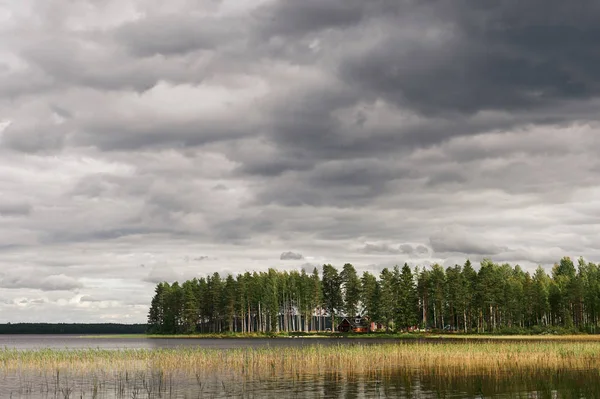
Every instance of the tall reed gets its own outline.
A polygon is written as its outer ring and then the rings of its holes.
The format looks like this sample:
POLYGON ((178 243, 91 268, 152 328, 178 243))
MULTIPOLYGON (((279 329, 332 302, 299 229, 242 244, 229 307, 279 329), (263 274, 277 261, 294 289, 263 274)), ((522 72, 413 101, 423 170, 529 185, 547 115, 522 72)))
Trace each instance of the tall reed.
POLYGON ((444 343, 412 342, 366 345, 362 344, 295 347, 246 348, 225 350, 194 348, 138 350, 105 350, 101 349, 24 351, 8 349, 0 350, 0 370, 91 371, 139 371, 158 370, 194 375, 213 373, 227 373, 245 376, 287 374, 311 374, 335 370, 356 373, 369 373, 397 367, 415 370, 433 370, 437 373, 453 374, 515 372, 526 369, 541 368, 548 370, 573 369, 600 369, 600 342, 574 342, 552 341, 520 342, 509 341, 505 342, 460 342, 444 343))

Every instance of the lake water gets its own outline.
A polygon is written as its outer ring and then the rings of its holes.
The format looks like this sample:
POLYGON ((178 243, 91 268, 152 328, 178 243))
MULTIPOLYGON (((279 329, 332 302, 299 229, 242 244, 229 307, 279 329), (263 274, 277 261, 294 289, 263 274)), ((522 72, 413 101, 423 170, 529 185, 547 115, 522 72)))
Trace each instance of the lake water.
MULTIPOLYGON (((95 398, 100 399, 149 398, 224 398, 228 397, 251 398, 383 398, 387 397, 412 398, 600 398, 600 373, 598 369, 584 370, 535 371, 526 373, 495 374, 449 375, 437 369, 424 370, 403 368, 381 370, 368 374, 358 374, 333 370, 325 370, 319 373, 278 374, 275 370, 273 375, 257 379, 234 373, 216 374, 207 369, 204 374, 192 376, 179 372, 166 373, 149 368, 127 373, 106 370, 89 374, 85 370, 71 374, 59 374, 54 371, 34 371, 0 372, 0 398, 31 399, 95 398)), ((132 338, 93 338, 77 336, 26 335, 0 336, 0 347, 20 350, 97 348, 114 350, 135 348, 144 349, 198 346, 215 349, 254 347, 325 345, 368 345, 391 342, 387 340, 361 339, 158 339, 132 338)))
POLYGON ((0 348, 16 349, 21 350, 52 349, 112 349, 116 350, 123 349, 163 349, 183 347, 201 347, 213 349, 228 349, 252 347, 297 347, 315 345, 360 344, 367 345, 374 344, 389 343, 391 340, 366 338, 367 339, 347 338, 334 339, 326 338, 294 338, 262 339, 258 338, 246 339, 237 339, 233 338, 219 339, 204 338, 200 339, 189 338, 146 338, 142 337, 122 338, 118 337, 112 338, 106 337, 102 338, 90 337, 79 335, 0 335, 0 348))
POLYGON ((567 398, 599 398, 598 373, 590 371, 574 371, 557 373, 541 373, 532 376, 474 375, 458 378, 450 378, 428 373, 410 372, 403 370, 393 370, 377 374, 357 375, 332 371, 322 373, 292 376, 283 376, 261 379, 246 379, 231 375, 212 376, 199 379, 177 375, 161 376, 149 372, 145 374, 116 375, 109 373, 91 376, 76 376, 61 377, 60 383, 55 383, 54 375, 21 373, 1 376, 0 381, 0 397, 19 399, 95 398, 99 399, 176 398, 186 399, 199 398, 342 398, 346 399, 361 398, 567 398))
MULTIPOLYGON (((385 344, 395 341, 388 339, 366 338, 279 338, 275 339, 261 338, 242 339, 230 338, 148 338, 136 336, 129 338, 124 338, 117 336, 113 338, 105 336, 104 337, 80 335, 4 335, 0 334, 0 348, 24 350, 49 349, 106 349, 110 350, 129 349, 172 349, 180 347, 200 347, 214 349, 230 349, 251 347, 255 348, 264 347, 298 347, 314 345, 362 345, 385 344)), ((403 342, 426 342, 431 344, 452 342, 453 338, 446 338, 440 339, 402 339, 403 342)), ((502 343, 508 341, 501 339, 466 339, 458 338, 455 342, 469 342, 474 343, 495 342, 502 343)))

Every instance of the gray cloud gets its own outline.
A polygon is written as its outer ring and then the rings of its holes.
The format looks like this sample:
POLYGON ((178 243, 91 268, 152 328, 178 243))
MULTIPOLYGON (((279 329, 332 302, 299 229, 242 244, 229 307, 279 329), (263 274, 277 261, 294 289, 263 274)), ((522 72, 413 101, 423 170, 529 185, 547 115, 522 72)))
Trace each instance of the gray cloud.
POLYGON ((173 55, 199 50, 212 50, 217 48, 219 44, 226 43, 240 35, 234 30, 240 27, 239 21, 226 21, 215 18, 196 18, 190 15, 182 15, 173 14, 161 16, 151 17, 124 24, 116 31, 116 40, 134 54, 138 56, 173 55))
POLYGON ((29 203, 9 202, 5 202, 0 199, 0 215, 5 216, 24 216, 29 215, 32 211, 32 207, 29 203))
POLYGON ((280 260, 300 260, 304 259, 304 256, 302 254, 289 251, 287 252, 283 252, 280 256, 280 260))
POLYGON ((1 142, 2 146, 24 152, 50 152, 54 150, 62 148, 64 141, 65 133, 63 129, 56 126, 41 124, 42 125, 24 126, 12 125, 6 129, 2 137, 1 142))
POLYGON ((428 248, 422 245, 417 245, 416 248, 413 248, 414 252, 415 252, 418 254, 427 254, 430 252, 428 248))
MULTIPOLYGON (((367 243, 364 247, 360 249, 360 251, 369 254, 399 254, 404 253, 402 249, 392 247, 387 244, 373 244, 367 243)), ((410 249, 412 250, 412 246, 410 249)))
POLYGON ((303 270, 308 274, 314 273, 313 272, 315 268, 320 272, 321 270, 322 264, 308 262, 301 265, 299 267, 300 270, 303 270))
POLYGON ((87 295, 80 297, 80 302, 89 302, 93 303, 97 302, 101 302, 101 300, 87 295))
POLYGON ((401 23, 395 20, 395 30, 391 24, 386 26, 401 34, 405 29, 425 20, 434 26, 430 35, 402 35, 406 39, 394 40, 395 35, 381 37, 363 53, 344 66, 345 73, 365 88, 384 95, 395 103, 414 107, 425 112, 473 112, 484 109, 518 109, 545 106, 555 101, 585 98, 598 94, 597 76, 589 68, 594 59, 589 47, 599 32, 588 16, 599 10, 591 1, 579 11, 567 10, 556 2, 556 13, 542 19, 534 15, 531 10, 548 5, 548 2, 532 2, 524 6, 513 1, 488 6, 465 1, 460 8, 449 4, 431 3, 405 10, 401 23), (570 48, 569 56, 556 48, 570 48), (436 87, 436 95, 429 95, 429 89, 436 87), (568 18, 563 18, 561 12, 565 12, 568 18))
POLYGON ((34 275, 24 275, 20 273, 10 272, 0 278, 0 287, 10 289, 20 289, 24 288, 45 291, 69 291, 84 287, 77 279, 64 274, 44 276, 45 277, 34 275))
POLYGON ((221 273, 299 267, 292 261, 282 263, 281 248, 292 248, 303 268, 350 262, 360 270, 377 270, 407 261, 410 265, 451 264, 488 257, 532 269, 539 263, 547 267, 565 254, 600 261, 600 202, 598 112, 600 101, 597 46, 599 5, 587 0, 576 6, 555 1, 447 2, 328 0, 238 2, 204 0, 174 3, 122 0, 41 3, 25 0, 0 5, 0 135, 0 263, 2 294, 0 321, 145 321, 155 282, 187 279, 217 271, 221 273))
POLYGON ((335 0, 324 2, 316 0, 309 0, 302 2, 296 2, 284 0, 279 0, 255 10, 255 14, 259 19, 264 33, 269 36, 303 36, 310 33, 314 33, 322 30, 358 24, 361 20, 367 16, 366 11, 368 7, 364 2, 355 0, 345 1, 335 0))
POLYGON ((367 243, 358 251, 367 254, 395 255, 405 255, 418 256, 429 253, 429 249, 422 245, 403 244, 397 245, 391 245, 386 243, 380 244, 371 243, 367 243))
POLYGON ((446 253, 457 253, 481 255, 494 255, 499 253, 508 251, 507 247, 501 247, 489 242, 483 237, 478 237, 468 232, 467 230, 459 227, 447 227, 433 234, 430 238, 431 247, 435 252, 446 253))

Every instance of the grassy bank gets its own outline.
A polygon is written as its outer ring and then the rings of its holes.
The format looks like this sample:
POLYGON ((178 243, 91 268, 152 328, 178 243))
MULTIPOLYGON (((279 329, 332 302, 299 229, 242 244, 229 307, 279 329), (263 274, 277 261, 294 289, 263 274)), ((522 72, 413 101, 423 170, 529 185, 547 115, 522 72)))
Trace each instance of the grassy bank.
POLYGON ((193 374, 220 373, 253 376, 280 374, 295 375, 327 372, 332 370, 356 373, 366 373, 403 368, 411 370, 433 370, 438 373, 453 374, 516 372, 535 369, 555 370, 568 369, 600 369, 600 342, 539 341, 525 342, 454 342, 448 343, 406 342, 375 345, 338 345, 299 347, 217 350, 195 348, 143 350, 44 350, 38 351, 0 350, 0 370, 33 370, 53 372, 59 370, 92 372, 106 370, 124 371, 149 370, 193 374))

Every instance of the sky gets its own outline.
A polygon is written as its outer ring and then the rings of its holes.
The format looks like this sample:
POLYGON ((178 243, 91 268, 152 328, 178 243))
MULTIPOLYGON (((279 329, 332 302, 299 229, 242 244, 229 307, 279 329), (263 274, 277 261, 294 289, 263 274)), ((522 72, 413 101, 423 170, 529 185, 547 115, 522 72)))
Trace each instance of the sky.
POLYGON ((600 2, 585 0, 574 5, 564 1, 396 0, 0 0, 0 322, 144 322, 156 282, 275 268, 286 270, 353 263, 359 272, 404 264, 427 266, 437 262, 445 266, 488 258, 519 265, 530 272, 540 265, 548 269, 564 255, 600 262, 600 138, 598 127, 600 99, 600 2))

